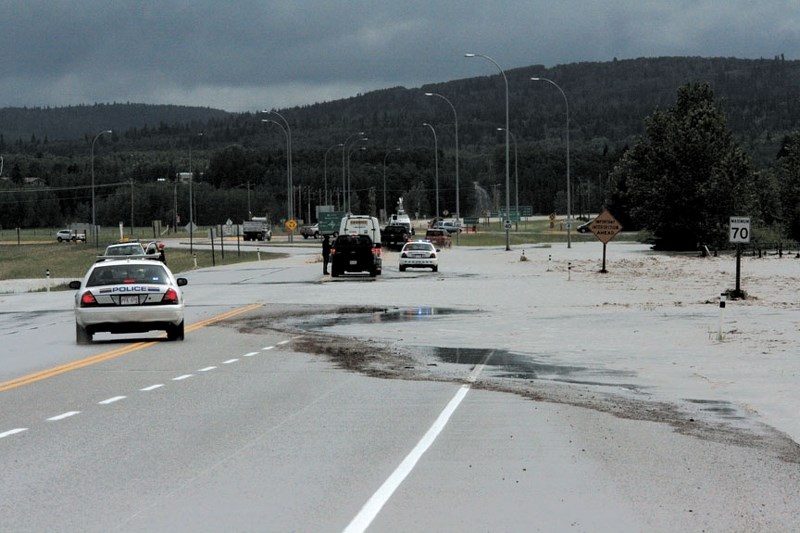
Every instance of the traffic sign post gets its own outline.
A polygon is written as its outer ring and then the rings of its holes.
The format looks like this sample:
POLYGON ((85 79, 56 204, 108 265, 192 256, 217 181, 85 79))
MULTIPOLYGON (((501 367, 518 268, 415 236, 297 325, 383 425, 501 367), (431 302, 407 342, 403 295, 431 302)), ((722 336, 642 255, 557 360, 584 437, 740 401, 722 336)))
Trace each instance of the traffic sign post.
POLYGON ((622 230, 622 226, 613 216, 609 211, 603 210, 588 226, 589 230, 603 243, 603 252, 602 267, 599 273, 607 273, 606 266, 606 247, 608 242, 622 230))
POLYGON ((730 296, 735 299, 744 298, 745 294, 741 289, 741 243, 750 243, 750 217, 735 217, 731 216, 729 226, 729 242, 736 244, 736 286, 734 291, 730 296))

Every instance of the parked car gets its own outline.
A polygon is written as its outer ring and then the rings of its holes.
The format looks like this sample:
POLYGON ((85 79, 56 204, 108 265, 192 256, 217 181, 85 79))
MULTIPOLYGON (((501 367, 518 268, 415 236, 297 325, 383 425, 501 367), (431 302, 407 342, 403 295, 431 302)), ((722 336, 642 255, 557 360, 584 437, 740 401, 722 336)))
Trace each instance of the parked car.
POLYGON ((438 248, 446 248, 451 246, 451 238, 448 231, 443 229, 429 229, 426 231, 425 240, 429 241, 438 248))
POLYGON ((320 237, 319 225, 317 222, 316 224, 303 226, 301 229, 301 234, 305 239, 312 238, 316 239, 320 237))
POLYGON ((94 334, 99 332, 120 333, 142 333, 155 330, 165 330, 169 340, 184 340, 184 298, 181 288, 189 282, 183 277, 176 278, 164 263, 148 259, 129 259, 108 260, 95 263, 91 266, 82 280, 69 282, 69 287, 76 290, 74 301, 76 325, 76 343, 87 344, 91 342, 94 334))
POLYGON ((346 272, 368 272, 373 277, 381 273, 382 265, 381 248, 375 247, 371 238, 364 234, 347 234, 338 236, 332 245, 330 257, 331 276, 336 277, 346 272))
POLYGON ((399 265, 400 272, 404 272, 408 268, 430 268, 434 272, 438 272, 438 254, 439 250, 430 241, 412 241, 405 244, 400 252, 399 265))
POLYGON ((400 250, 405 244, 409 240, 410 236, 406 226, 402 224, 390 224, 381 231, 381 237, 382 245, 389 249, 400 250))
POLYGON ((57 230, 56 239, 59 243, 65 241, 73 241, 71 242, 81 241, 86 242, 86 237, 85 233, 80 233, 76 230, 67 229, 57 230))
POLYGON ((123 256, 144 256, 146 252, 142 244, 137 241, 135 242, 130 242, 108 245, 105 250, 102 256, 98 256, 98 260, 109 259, 117 259, 123 256))
POLYGON ((437 222, 434 228, 439 229, 443 229, 451 233, 457 232, 460 233, 463 231, 463 226, 461 222, 449 220, 444 220, 437 222))

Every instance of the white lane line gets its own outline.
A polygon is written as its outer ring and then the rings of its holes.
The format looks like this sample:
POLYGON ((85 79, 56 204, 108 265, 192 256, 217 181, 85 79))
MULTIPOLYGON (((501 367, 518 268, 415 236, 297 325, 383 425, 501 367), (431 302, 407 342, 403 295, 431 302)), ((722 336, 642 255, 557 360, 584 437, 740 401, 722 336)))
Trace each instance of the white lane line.
POLYGON ((237 358, 232 358, 234 359, 230 359, 223 362, 222 364, 231 364, 239 361, 239 359, 237 358))
POLYGON ((275 348, 274 344, 273 346, 269 346, 262 348, 262 351, 266 351, 271 350, 275 348))
POLYGON ((76 415, 80 413, 80 411, 71 411, 49 418, 45 419, 48 421, 59 421, 76 415))
POLYGON ((164 386, 163 384, 156 384, 143 388, 141 388, 140 391, 147 392, 154 390, 155 390, 164 386))
POLYGON ((243 357, 251 357, 259 354, 257 353, 259 352, 249 352, 251 353, 243 354, 243 357))
POLYGON ((3 438, 27 431, 28 428, 15 428, 15 429, 0 433, 0 438, 3 438))
POLYGON ((291 340, 285 340, 277 343, 277 345, 285 345, 291 342, 291 340))
POLYGON ((217 368, 216 366, 208 366, 210 367, 205 367, 201 369, 198 370, 198 372, 208 372, 217 368))
POLYGON ((174 378, 171 379, 174 381, 181 381, 192 377, 194 375, 190 374, 186 374, 184 375, 178 376, 174 378))
POLYGON ((98 405, 108 405, 122 400, 126 398, 126 396, 115 396, 102 401, 98 402, 98 405))
POLYGON ((404 480, 411 472, 421 457, 433 443, 444 428, 451 416, 465 397, 470 389, 470 385, 463 385, 451 400, 428 431, 409 454, 391 475, 366 503, 344 531, 346 533, 364 532, 369 526, 385 504, 404 480))

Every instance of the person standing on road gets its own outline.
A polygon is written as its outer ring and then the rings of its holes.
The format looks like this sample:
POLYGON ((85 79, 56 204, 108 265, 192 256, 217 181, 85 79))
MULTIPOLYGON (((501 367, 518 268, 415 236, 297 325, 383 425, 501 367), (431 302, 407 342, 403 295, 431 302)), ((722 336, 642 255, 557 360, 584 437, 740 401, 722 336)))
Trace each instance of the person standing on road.
POLYGON ((328 276, 328 267, 330 255, 331 245, 329 238, 329 235, 324 235, 322 246, 323 268, 323 274, 328 276))

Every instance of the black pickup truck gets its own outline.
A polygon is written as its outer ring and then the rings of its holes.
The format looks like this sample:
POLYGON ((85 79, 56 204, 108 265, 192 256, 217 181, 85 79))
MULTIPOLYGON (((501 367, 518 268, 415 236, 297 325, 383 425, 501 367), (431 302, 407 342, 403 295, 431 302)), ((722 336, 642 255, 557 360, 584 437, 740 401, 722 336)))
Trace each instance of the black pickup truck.
POLYGON ((330 256, 331 266, 331 277, 337 277, 346 272, 362 272, 367 271, 373 277, 381 273, 382 263, 380 243, 376 246, 368 235, 339 235, 333 243, 330 256))
POLYGON ((381 231, 381 239, 383 245, 390 249, 400 250, 408 240, 410 236, 407 227, 404 225, 398 225, 390 224, 381 231))

